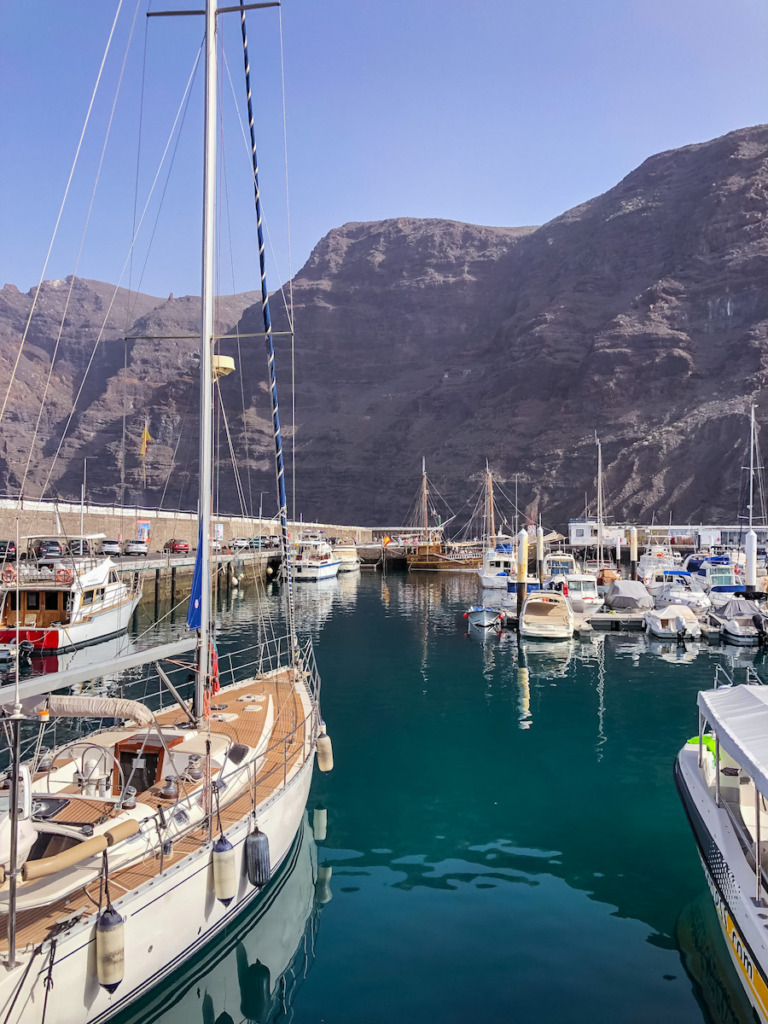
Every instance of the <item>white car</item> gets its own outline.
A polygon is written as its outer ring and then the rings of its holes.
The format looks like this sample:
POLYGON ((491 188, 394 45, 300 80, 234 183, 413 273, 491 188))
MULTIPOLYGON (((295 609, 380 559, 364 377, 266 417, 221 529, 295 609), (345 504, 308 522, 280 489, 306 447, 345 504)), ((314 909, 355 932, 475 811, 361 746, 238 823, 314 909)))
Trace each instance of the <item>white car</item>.
POLYGON ((249 539, 242 537, 237 537, 232 540, 231 545, 232 549, 249 549, 249 539))
POLYGON ((113 555, 120 556, 121 552, 120 543, 116 540, 104 540, 101 545, 101 554, 105 556, 109 556, 113 555))
POLYGON ((125 555, 141 555, 146 556, 148 552, 148 542, 145 540, 135 540, 125 541, 123 551, 125 555))

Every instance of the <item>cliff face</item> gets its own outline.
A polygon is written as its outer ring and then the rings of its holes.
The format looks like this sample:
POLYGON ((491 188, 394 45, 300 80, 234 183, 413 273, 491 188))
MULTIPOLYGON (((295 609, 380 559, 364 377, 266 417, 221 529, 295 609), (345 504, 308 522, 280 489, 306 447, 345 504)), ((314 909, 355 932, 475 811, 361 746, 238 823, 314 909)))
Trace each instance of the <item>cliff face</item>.
MULTIPOLYGON (((296 341, 294 397, 286 316, 273 304, 283 427, 297 463, 297 509, 305 518, 391 525, 403 521, 426 455, 428 472, 454 509, 465 503, 487 460, 501 479, 517 476, 521 505, 556 526, 583 508, 585 492, 595 495, 595 431, 603 443, 607 511, 623 518, 734 519, 751 403, 757 403, 759 423, 768 412, 762 393, 768 357, 768 127, 757 127, 652 157, 611 190, 539 228, 496 228, 408 218, 342 226, 322 239, 292 284, 296 341)), ((75 283, 24 490, 38 494, 81 386, 80 398, 50 480, 59 493, 77 496, 86 455, 90 495, 110 500, 194 505, 197 433, 196 342, 176 336, 195 333, 199 316, 198 300, 139 297, 93 282, 75 283), (154 440, 143 468, 137 455, 145 415, 154 440)), ((221 346, 237 360, 239 372, 221 383, 230 436, 240 458, 240 488, 256 509, 263 491, 265 511, 273 511, 272 441, 262 341, 244 337, 221 346)), ((0 430, 0 485, 18 492, 69 288, 67 282, 48 282, 42 290, 0 430)), ((0 365, 7 380, 32 299, 7 286, 0 294, 0 365)), ((257 333, 261 309, 251 294, 222 300, 219 333, 257 333)), ((219 477, 222 508, 237 511, 233 473, 224 460, 219 477)))

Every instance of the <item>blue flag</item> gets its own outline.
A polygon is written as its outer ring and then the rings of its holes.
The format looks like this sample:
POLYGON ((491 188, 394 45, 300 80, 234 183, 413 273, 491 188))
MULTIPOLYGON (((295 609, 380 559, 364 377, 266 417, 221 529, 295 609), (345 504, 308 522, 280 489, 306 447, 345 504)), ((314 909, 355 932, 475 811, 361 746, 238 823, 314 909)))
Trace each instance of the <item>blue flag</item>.
POLYGON ((197 551, 187 617, 187 625, 189 629, 198 630, 201 626, 202 577, 202 560, 204 553, 202 535, 202 524, 199 528, 197 551))

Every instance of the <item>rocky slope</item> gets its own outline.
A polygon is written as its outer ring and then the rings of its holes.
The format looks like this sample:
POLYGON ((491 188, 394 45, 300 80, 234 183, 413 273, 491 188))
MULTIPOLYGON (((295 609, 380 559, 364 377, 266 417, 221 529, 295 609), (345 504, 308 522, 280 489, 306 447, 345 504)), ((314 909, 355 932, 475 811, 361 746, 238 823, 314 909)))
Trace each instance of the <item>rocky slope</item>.
MULTIPOLYGON (((735 519, 751 401, 758 405, 758 422, 768 413, 762 394, 768 356, 768 233, 766 226, 768 127, 762 126, 652 157, 608 192, 538 228, 488 228, 443 221, 407 219, 344 226, 322 239, 292 284, 296 336, 295 437, 291 428, 293 397, 286 317, 273 300, 283 423, 296 448, 297 510, 306 518, 391 525, 402 522, 419 481, 422 454, 431 477, 454 509, 463 505, 488 460, 501 480, 518 476, 521 504, 548 524, 561 525, 595 495, 595 431, 603 442, 607 510, 622 519, 735 519)), ((78 389, 84 385, 48 488, 75 497, 87 455, 90 495, 106 500, 192 505, 196 469, 197 407, 194 342, 180 337, 195 330, 199 303, 191 298, 161 300, 119 292, 95 282, 75 282, 24 487, 35 494, 44 483, 78 389), (145 415, 154 440, 143 468, 137 450, 145 415)), ((52 281, 43 287, 0 428, 0 490, 19 490, 69 286, 52 281)), ((257 509, 260 493, 272 494, 271 437, 261 340, 223 341, 241 370, 221 384, 229 429, 241 466, 240 486, 257 509)), ((0 294, 0 364, 7 381, 32 299, 7 286, 0 294)), ((228 298, 220 310, 220 333, 230 333, 237 320, 244 336, 259 331, 260 311, 253 295, 228 298)), ((236 510, 234 475, 223 461, 219 478, 222 506, 236 510)))

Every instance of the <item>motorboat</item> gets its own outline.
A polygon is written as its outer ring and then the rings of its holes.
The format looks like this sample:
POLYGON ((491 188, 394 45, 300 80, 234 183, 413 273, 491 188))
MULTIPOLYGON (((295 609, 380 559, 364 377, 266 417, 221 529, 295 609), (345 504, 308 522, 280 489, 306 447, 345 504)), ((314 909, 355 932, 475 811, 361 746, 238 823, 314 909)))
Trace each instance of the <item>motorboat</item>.
POLYGON ((643 612, 652 608, 654 603, 644 584, 640 581, 626 580, 618 580, 611 584, 605 596, 605 605, 608 610, 631 613, 636 612, 643 612))
POLYGON ((493 546, 484 551, 482 565, 477 571, 484 589, 498 589, 506 591, 509 581, 515 579, 517 571, 517 560, 516 556, 514 538, 497 537, 493 546))
POLYGON ((638 578, 648 585, 656 571, 664 569, 682 568, 682 559, 679 553, 673 552, 670 548, 659 545, 653 545, 640 556, 637 567, 638 578))
POLYGON ((663 608, 648 609, 643 616, 643 627, 649 635, 661 639, 682 641, 688 639, 698 639, 701 635, 701 625, 693 609, 686 605, 671 604, 663 608))
POLYGON ((723 605, 731 599, 734 595, 743 594, 746 589, 743 574, 739 571, 739 567, 732 562, 729 556, 710 556, 701 563, 699 567, 691 576, 692 587, 707 594, 713 606, 723 605))
POLYGON ((294 565, 294 577, 297 582, 309 581, 313 582, 336 577, 340 568, 341 560, 328 541, 319 537, 298 538, 295 546, 294 565))
POLYGON ((583 614, 588 614, 596 612, 602 608, 604 599, 598 590, 597 576, 586 573, 568 573, 570 574, 554 576, 545 581, 542 589, 546 591, 558 591, 567 597, 574 611, 583 614))
POLYGON ((706 619, 709 625, 719 628, 722 639, 729 643, 743 645, 755 645, 768 642, 768 617, 763 610, 755 601, 742 597, 733 597, 724 604, 710 609, 706 619))
POLYGON ((519 625, 520 636, 527 639, 539 639, 555 641, 568 640, 574 635, 574 620, 573 611, 567 598, 555 591, 537 591, 527 595, 520 614, 519 625))
POLYGON ((333 553, 339 560, 338 573, 344 573, 358 571, 361 567, 361 561, 358 551, 356 542, 353 540, 337 541, 333 544, 333 553))
POLYGON ((501 627, 505 614, 498 609, 485 605, 473 605, 464 613, 464 617, 470 626, 480 630, 490 631, 494 630, 499 631, 501 627))
POLYGON ((139 573, 129 574, 127 580, 119 575, 117 564, 109 557, 78 557, 67 553, 66 547, 52 542, 52 538, 30 538, 28 557, 4 568, 0 576, 0 645, 18 641, 31 644, 34 651, 52 654, 93 644, 125 633, 143 592, 139 573), (33 552, 51 552, 57 549, 62 553, 42 553, 36 558, 33 552))
POLYGON ((567 552, 558 550, 545 553, 542 563, 542 579, 547 580, 559 576, 563 576, 577 573, 579 570, 574 556, 567 552))
POLYGON ((768 912, 768 877, 766 873, 766 854, 768 850, 768 687, 757 683, 735 685, 719 665, 713 689, 698 692, 698 733, 681 748, 675 763, 675 782, 698 848, 699 855, 728 953, 758 1021, 768 1023, 768 938, 765 925, 768 912))
POLYGON ((664 569, 654 572, 648 586, 648 590, 654 600, 656 607, 664 607, 670 604, 686 604, 698 613, 706 612, 712 605, 710 597, 702 590, 693 587, 691 572, 681 569, 664 569))

